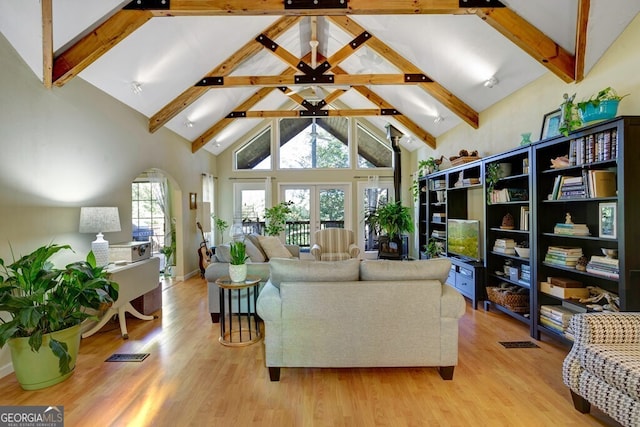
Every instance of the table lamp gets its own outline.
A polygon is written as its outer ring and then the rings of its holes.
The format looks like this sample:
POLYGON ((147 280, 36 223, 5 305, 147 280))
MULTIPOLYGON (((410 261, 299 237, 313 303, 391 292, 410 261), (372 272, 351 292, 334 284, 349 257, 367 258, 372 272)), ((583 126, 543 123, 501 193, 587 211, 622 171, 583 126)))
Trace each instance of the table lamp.
POLYGON ((79 233, 97 233, 96 238, 91 245, 92 252, 93 252, 98 266, 104 266, 108 264, 109 260, 109 242, 103 238, 103 232, 114 232, 121 231, 118 208, 116 207, 81 207, 79 233))

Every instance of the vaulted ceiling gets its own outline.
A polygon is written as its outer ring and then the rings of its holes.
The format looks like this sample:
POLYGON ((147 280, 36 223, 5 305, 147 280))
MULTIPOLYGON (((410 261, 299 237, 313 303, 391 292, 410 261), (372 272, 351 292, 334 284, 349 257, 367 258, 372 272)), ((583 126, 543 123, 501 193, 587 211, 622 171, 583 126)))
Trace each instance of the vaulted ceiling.
POLYGON ((406 134, 400 142, 411 151, 425 144, 435 147, 437 136, 462 123, 475 129, 482 125, 478 113, 548 72, 568 83, 582 80, 614 40, 640 10, 640 2, 624 0, 508 0, 260 0, 133 0, 25 0, 0 3, 0 30, 46 86, 59 91, 73 78, 83 79, 146 116, 150 133, 164 126, 192 142, 192 151, 205 149, 217 155, 267 118, 343 116, 362 117, 381 129, 389 122, 406 134), (496 84, 485 83, 493 77, 496 84))

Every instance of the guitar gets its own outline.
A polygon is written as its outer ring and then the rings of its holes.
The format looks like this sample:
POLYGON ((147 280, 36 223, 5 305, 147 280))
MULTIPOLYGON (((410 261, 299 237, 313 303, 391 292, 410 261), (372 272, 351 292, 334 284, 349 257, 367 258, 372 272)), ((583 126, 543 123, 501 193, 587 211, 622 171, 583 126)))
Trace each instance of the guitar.
POLYGON ((205 238, 203 229, 201 225, 198 220, 197 225, 198 229, 201 231, 202 237, 202 241, 198 250, 199 260, 199 265, 201 277, 204 278, 206 268, 211 262, 212 251, 208 247, 207 242, 205 238))

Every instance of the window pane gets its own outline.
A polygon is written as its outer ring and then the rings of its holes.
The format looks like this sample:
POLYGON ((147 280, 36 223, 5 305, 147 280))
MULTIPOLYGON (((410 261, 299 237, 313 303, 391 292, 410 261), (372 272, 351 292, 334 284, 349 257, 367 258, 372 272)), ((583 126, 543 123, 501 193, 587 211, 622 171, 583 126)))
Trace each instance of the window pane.
POLYGON ((261 234, 264 224, 265 202, 265 190, 241 190, 240 195, 242 210, 242 217, 243 229, 245 233, 254 233, 261 234))
POLYGON ((235 159, 236 169, 243 170, 260 170, 271 169, 271 126, 265 129, 238 150, 235 153, 235 159))
POLYGON ((289 119, 281 119, 280 124, 280 157, 279 164, 280 168, 304 169, 313 168, 349 168, 348 131, 348 119, 340 117, 331 118, 289 119))
POLYGON ((387 188, 375 188, 371 187, 364 190, 364 204, 363 208, 365 213, 365 221, 363 221, 365 241, 365 251, 374 251, 378 249, 378 240, 381 230, 376 229, 376 227, 372 227, 366 220, 369 213, 373 213, 379 207, 387 203, 389 196, 389 192, 387 188))
POLYGON ((365 128, 361 123, 357 123, 356 138, 358 157, 358 167, 363 168, 391 168, 393 155, 391 146, 387 140, 381 138, 374 133, 365 128))

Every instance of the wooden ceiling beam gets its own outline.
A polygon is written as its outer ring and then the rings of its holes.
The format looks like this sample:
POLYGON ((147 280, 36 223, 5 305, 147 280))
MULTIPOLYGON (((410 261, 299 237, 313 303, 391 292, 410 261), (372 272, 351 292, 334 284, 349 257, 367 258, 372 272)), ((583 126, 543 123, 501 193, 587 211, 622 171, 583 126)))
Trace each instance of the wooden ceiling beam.
POLYGON ((42 31, 43 41, 42 45, 43 53, 43 84, 48 89, 52 88, 53 78, 53 34, 52 11, 52 4, 53 0, 41 0, 42 22, 42 31))
MULTIPOLYGON (((149 119, 149 128, 150 132, 154 132, 165 124, 207 92, 209 88, 205 86, 191 86, 177 97, 171 101, 149 119)), ((253 38, 224 61, 200 79, 200 80, 228 75, 242 63, 249 58, 262 50, 263 46, 253 38)), ((261 33, 271 38, 275 38, 286 31, 300 20, 302 17, 283 17, 275 22, 261 33)))
POLYGON ((581 82, 584 78, 587 35, 589 13, 590 7, 590 0, 579 0, 577 17, 575 51, 575 79, 576 83, 581 82))
POLYGON ((391 113, 384 109, 324 109, 316 112, 305 110, 257 110, 243 111, 241 116, 239 112, 234 112, 234 118, 288 118, 311 117, 325 117, 329 116, 334 117, 365 117, 391 115, 397 117, 395 114, 391 113))
POLYGON ((56 57, 53 64, 53 83, 57 86, 62 86, 116 45, 153 17, 152 13, 148 11, 123 10, 118 12, 106 21, 93 30, 68 49, 56 57))
POLYGON ((495 9, 477 9, 476 14, 494 28, 564 81, 568 83, 575 81, 575 57, 568 52, 537 28, 508 8, 497 8, 495 9))
MULTIPOLYGON (((343 4, 335 0, 331 2, 335 7, 327 6, 328 1, 324 0, 324 8, 305 7, 295 8, 295 4, 290 6, 284 0, 236 0, 232 1, 224 0, 171 0, 168 8, 163 9, 159 8, 155 9, 149 8, 155 16, 163 16, 244 15, 274 15, 281 16, 286 15, 307 16, 350 15, 382 15, 405 14, 466 14, 470 7, 460 7, 460 0, 346 0, 343 4)), ((496 0, 484 0, 483 7, 503 7, 504 5, 496 0)))
MULTIPOLYGON (((468 124, 477 129, 479 125, 479 116, 477 112, 438 83, 434 81, 419 84, 420 87, 468 124)), ((371 49, 394 65, 399 68, 405 73, 426 74, 405 58, 396 51, 373 35, 366 45, 371 49)), ((344 30, 353 35, 359 34, 365 30, 351 18, 340 16, 327 17, 332 22, 344 30)))
MULTIPOLYGON (((234 118, 225 117, 217 122, 211 127, 192 142, 192 152, 194 153, 203 147, 220 132, 234 121, 234 118)), ((233 111, 247 111, 276 89, 275 87, 265 87, 260 89, 236 107, 233 111)), ((292 75, 296 70, 288 67, 282 74, 283 76, 292 75)), ((304 59, 310 59, 309 54, 304 59)))
POLYGON ((296 79, 301 76, 231 76, 221 77, 219 82, 210 85, 202 84, 211 89, 244 86, 299 86, 316 85, 320 86, 343 85, 404 85, 406 84, 415 85, 429 79, 424 75, 386 74, 347 74, 343 75, 339 74, 325 74, 318 77, 316 81, 308 81, 300 82, 296 79))

